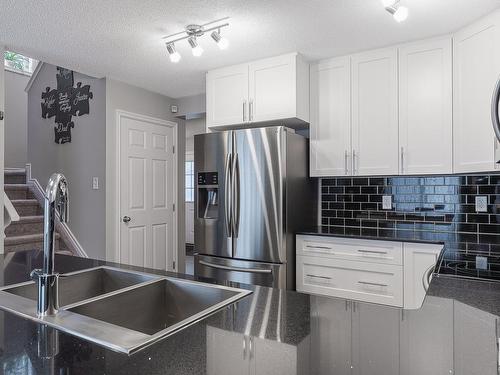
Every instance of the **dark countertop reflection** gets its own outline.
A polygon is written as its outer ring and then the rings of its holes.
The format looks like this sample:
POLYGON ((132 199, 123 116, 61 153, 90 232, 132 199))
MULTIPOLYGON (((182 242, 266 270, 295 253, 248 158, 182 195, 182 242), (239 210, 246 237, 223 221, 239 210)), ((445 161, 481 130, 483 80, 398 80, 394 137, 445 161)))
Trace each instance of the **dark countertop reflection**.
MULTIPOLYGON (((47 332, 37 323, 0 311, 0 369, 3 374, 257 374, 364 374, 368 375, 415 374, 497 374, 497 334, 495 329, 500 312, 500 283, 481 282, 438 275, 434 278, 422 308, 418 310, 407 310, 339 299, 313 296, 270 288, 234 285, 253 290, 252 294, 197 323, 131 356, 116 353, 68 334, 47 332)), ((22 252, 0 256, 0 286, 25 281, 33 268, 41 266, 41 252, 22 252)), ((67 272, 111 263, 59 255, 55 262, 57 272, 67 272)), ((158 273, 192 279, 192 277, 156 271, 158 273)))

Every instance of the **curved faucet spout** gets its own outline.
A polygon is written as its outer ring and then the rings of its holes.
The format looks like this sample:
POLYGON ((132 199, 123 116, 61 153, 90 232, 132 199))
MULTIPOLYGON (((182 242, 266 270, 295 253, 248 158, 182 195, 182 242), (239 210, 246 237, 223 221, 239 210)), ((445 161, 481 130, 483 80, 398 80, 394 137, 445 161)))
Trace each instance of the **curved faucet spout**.
POLYGON ((58 309, 58 275, 54 273, 55 239, 55 225, 56 207, 59 211, 61 222, 67 222, 69 217, 69 193, 67 180, 63 174, 59 173, 54 173, 50 178, 47 185, 45 193, 44 210, 44 242, 43 265, 42 270, 35 270, 32 274, 38 281, 38 295, 37 312, 39 316, 52 315, 56 314, 58 309))

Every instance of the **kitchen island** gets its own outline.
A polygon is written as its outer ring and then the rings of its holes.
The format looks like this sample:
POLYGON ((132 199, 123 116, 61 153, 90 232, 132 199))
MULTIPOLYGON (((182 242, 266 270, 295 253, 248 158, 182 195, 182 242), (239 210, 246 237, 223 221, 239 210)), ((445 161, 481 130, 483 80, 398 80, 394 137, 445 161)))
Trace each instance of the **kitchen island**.
MULTIPOLYGON (((311 296, 299 293, 256 286, 233 285, 253 290, 252 294, 200 321, 130 356, 111 351, 82 339, 60 332, 48 334, 41 325, 6 312, 0 311, 0 357, 2 373, 7 374, 252 374, 462 374, 497 374, 497 320, 500 315, 500 284, 438 275, 433 278, 422 308, 418 310, 408 310, 340 299, 311 296)), ((1 286, 27 281, 31 270, 41 266, 42 252, 20 252, 2 255, 0 259, 1 286)), ((55 262, 57 272, 68 272, 105 265, 118 265, 101 261, 58 255, 55 262)), ((190 276, 147 270, 151 272, 191 279, 190 276)))

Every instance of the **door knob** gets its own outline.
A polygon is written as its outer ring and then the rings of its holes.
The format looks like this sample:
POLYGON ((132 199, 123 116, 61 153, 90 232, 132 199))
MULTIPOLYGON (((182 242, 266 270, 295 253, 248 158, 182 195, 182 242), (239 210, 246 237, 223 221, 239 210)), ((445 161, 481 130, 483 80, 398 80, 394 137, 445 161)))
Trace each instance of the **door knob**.
POLYGON ((128 216, 124 216, 122 220, 124 223, 127 223, 131 221, 131 218, 128 216))

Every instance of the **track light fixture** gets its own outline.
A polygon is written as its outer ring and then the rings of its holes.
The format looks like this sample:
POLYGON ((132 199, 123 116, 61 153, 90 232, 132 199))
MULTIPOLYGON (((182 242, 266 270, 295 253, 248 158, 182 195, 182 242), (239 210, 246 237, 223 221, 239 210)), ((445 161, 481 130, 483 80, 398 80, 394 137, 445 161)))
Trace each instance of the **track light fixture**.
POLYGON ((408 16, 408 8, 400 5, 400 0, 382 0, 382 3, 386 10, 387 11, 391 14, 392 14, 394 19, 398 22, 402 22, 406 20, 408 16))
POLYGON ((181 59, 181 55, 176 51, 175 46, 173 43, 167 43, 166 46, 167 50, 169 54, 169 57, 172 63, 176 63, 180 61, 181 59))
POLYGON ((221 29, 225 27, 229 26, 228 17, 226 17, 221 19, 201 25, 192 24, 185 27, 185 30, 162 38, 165 42, 170 59, 173 63, 179 62, 181 58, 180 54, 175 50, 175 43, 183 40, 187 40, 192 49, 193 56, 198 57, 203 54, 204 50, 199 43, 199 38, 212 31, 211 36, 221 50, 227 49, 229 45, 229 41, 221 35, 221 29))

